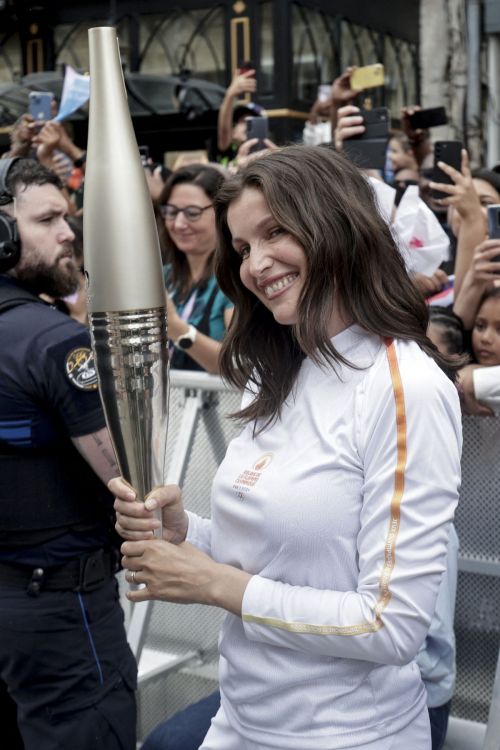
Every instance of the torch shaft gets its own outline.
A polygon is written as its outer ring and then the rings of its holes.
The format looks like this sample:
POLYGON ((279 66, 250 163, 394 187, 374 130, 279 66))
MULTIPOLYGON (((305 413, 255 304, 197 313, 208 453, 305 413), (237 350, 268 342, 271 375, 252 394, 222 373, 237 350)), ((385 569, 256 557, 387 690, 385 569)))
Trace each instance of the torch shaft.
POLYGON ((164 307, 147 310, 91 313, 90 324, 100 388, 107 422, 114 446, 121 474, 137 492, 139 500, 143 500, 154 488, 163 485, 168 415, 168 360, 166 316, 164 307))

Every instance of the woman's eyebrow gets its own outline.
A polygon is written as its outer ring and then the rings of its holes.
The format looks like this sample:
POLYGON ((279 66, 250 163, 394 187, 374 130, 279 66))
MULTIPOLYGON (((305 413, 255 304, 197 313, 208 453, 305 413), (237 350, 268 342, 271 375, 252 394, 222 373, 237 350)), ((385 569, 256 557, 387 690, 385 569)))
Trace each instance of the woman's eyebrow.
MULTIPOLYGON (((258 230, 260 229, 268 223, 275 220, 273 216, 270 214, 268 214, 258 221, 255 225, 255 229, 258 230)), ((239 242, 243 241, 242 238, 232 236, 232 242, 239 242)))

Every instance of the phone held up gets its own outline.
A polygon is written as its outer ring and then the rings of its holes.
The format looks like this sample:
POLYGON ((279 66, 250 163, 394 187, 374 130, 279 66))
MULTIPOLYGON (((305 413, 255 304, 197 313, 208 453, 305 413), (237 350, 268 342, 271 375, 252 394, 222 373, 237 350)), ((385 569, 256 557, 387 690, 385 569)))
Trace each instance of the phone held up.
POLYGON ((353 71, 350 77, 350 86, 352 90, 357 91, 383 86, 385 81, 384 66, 380 63, 374 64, 357 68, 353 71))
MULTIPOLYGON (((500 207, 499 203, 494 205, 490 205, 487 207, 487 211, 488 231, 489 239, 500 239, 500 207)), ((494 259, 499 260, 500 258, 494 259)))
MULTIPOLYGON (((432 175, 432 182, 454 185, 453 179, 449 176, 437 166, 437 162, 441 161, 459 171, 461 171, 461 153, 463 146, 460 141, 451 140, 449 141, 437 141, 434 145, 434 165, 432 175)), ((446 193, 434 189, 432 192, 432 198, 439 199, 449 197, 446 193)))
POLYGON ((416 130, 419 129, 427 129, 447 124, 448 120, 445 107, 442 106, 433 108, 419 110, 408 117, 412 128, 416 130))
POLYGON ((52 119, 52 102, 54 97, 52 92, 44 91, 32 91, 29 95, 29 113, 35 122, 42 123, 52 119))
POLYGON ((265 141, 268 137, 268 118, 263 116, 247 117, 246 119, 247 135, 248 140, 256 138, 260 141, 250 149, 250 154, 267 148, 265 141))
POLYGON ((389 138, 390 116, 388 108, 380 107, 369 110, 361 110, 360 114, 363 118, 363 124, 366 130, 361 134, 348 139, 343 142, 343 151, 357 166, 363 169, 375 169, 382 170, 385 165, 387 147, 389 138))
MULTIPOLYGON (((497 204, 487 206, 487 213, 488 233, 489 239, 500 239, 500 205, 497 204)), ((497 255, 491 258, 490 262, 500 262, 500 255, 497 255)))

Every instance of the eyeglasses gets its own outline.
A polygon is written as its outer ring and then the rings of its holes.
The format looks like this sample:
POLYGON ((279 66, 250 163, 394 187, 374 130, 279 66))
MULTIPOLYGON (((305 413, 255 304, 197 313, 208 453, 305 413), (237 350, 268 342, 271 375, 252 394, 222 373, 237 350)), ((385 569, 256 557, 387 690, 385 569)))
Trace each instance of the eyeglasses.
POLYGON ((194 206, 188 206, 184 208, 179 208, 172 204, 167 204, 160 207, 162 216, 167 220, 174 221, 179 213, 182 213, 187 221, 194 222, 199 219, 204 211, 211 207, 214 204, 209 204, 204 207, 194 206))

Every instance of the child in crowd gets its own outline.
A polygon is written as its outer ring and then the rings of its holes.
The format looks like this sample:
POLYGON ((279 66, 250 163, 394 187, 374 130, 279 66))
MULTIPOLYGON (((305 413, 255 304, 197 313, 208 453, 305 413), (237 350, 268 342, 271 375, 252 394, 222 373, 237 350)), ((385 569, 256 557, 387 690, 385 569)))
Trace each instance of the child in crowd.
POLYGON ((500 289, 495 287, 484 294, 477 312, 472 333, 472 347, 475 359, 478 364, 487 366, 500 365, 500 289))

